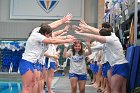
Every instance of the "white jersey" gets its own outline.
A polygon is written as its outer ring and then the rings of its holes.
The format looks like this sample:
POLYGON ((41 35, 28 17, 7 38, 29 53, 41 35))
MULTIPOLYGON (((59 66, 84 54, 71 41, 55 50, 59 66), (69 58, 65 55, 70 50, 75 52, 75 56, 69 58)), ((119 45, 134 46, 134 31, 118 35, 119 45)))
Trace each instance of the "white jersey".
MULTIPOLYGON (((53 56, 54 55, 55 55, 57 51, 56 52, 57 45, 51 44, 47 45, 49 46, 47 52, 48 54, 53 56)), ((56 62, 57 61, 53 58, 49 58, 48 61, 48 69, 50 66, 51 61, 52 62, 56 62)))
POLYGON ((93 44, 95 45, 91 47, 92 51, 92 54, 94 61, 98 61, 98 54, 101 49, 103 49, 103 44, 100 43, 100 42, 94 41, 97 43, 93 44))
POLYGON ((40 30, 40 27, 38 27, 34 29, 31 34, 26 43, 25 50, 22 56, 22 59, 32 62, 32 63, 36 63, 38 59, 39 59, 41 54, 42 54, 43 51, 44 53, 45 44, 41 42, 46 38, 44 35, 43 35, 37 32, 40 30))
POLYGON ((106 44, 103 45, 102 53, 101 64, 103 64, 107 62, 108 61, 106 55, 107 57, 106 50, 107 52, 106 48, 106 44))
POLYGON ((49 46, 47 45, 45 45, 44 52, 42 52, 39 59, 38 60, 39 63, 43 65, 45 65, 45 60, 46 56, 45 58, 44 54, 48 49, 49 46))
POLYGON ((70 60, 70 68, 69 73, 73 73, 81 75, 79 74, 87 74, 86 65, 85 58, 86 54, 84 53, 83 55, 79 55, 77 52, 74 56, 73 54, 71 48, 68 52, 70 55, 71 53, 70 60))
POLYGON ((123 53, 123 49, 118 37, 114 34, 116 33, 112 33, 111 36, 106 36, 106 40, 105 47, 104 47, 106 50, 106 55, 107 59, 112 67, 114 65, 116 64, 120 64, 127 63, 127 62, 123 53))
MULTIPOLYGON (((52 56, 56 54, 57 51, 56 50, 57 46, 53 44, 49 44, 49 46, 47 52, 48 53, 50 54, 48 55, 52 55, 52 56)), ((55 59, 51 58, 49 58, 51 62, 55 62, 55 59)))

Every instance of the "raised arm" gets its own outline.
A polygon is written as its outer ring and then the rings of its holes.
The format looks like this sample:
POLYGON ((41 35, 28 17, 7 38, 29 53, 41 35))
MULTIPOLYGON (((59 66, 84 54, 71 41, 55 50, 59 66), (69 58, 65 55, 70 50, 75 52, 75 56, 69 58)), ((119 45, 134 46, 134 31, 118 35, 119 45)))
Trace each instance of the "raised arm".
POLYGON ((103 49, 103 44, 96 44, 98 45, 91 46, 91 49, 94 53, 94 51, 98 51, 102 49, 103 49))
POLYGON ((49 52, 51 51, 47 50, 44 54, 44 56, 55 59, 56 60, 58 60, 60 55, 60 50, 59 50, 53 55, 52 56, 49 52))
POLYGON ((79 27, 80 25, 81 31, 82 29, 84 33, 84 30, 87 34, 87 32, 90 33, 96 34, 99 35, 99 29, 96 28, 86 24, 84 20, 80 20, 79 27))
POLYGON ((57 38, 46 38, 41 42, 48 44, 61 44, 74 42, 76 39, 77 38, 72 37, 74 38, 63 39, 59 38, 55 37, 57 38))
POLYGON ((87 57, 89 55, 92 53, 91 48, 91 44, 90 43, 91 41, 90 40, 86 40, 86 52, 85 52, 87 57))
POLYGON ((80 33, 76 31, 75 30, 76 34, 77 34, 88 37, 101 43, 106 43, 106 37, 104 36, 97 35, 86 33, 80 33))
POLYGON ((61 25, 65 23, 69 23, 72 18, 72 14, 68 14, 61 19, 53 22, 48 25, 50 25, 52 29, 54 29, 61 25))
POLYGON ((68 48, 69 44, 64 44, 64 46, 63 57, 66 58, 70 57, 70 53, 68 52, 68 48))
POLYGON ((69 26, 70 25, 66 25, 64 28, 64 29, 56 31, 52 33, 53 37, 54 37, 65 34, 68 32, 69 26))

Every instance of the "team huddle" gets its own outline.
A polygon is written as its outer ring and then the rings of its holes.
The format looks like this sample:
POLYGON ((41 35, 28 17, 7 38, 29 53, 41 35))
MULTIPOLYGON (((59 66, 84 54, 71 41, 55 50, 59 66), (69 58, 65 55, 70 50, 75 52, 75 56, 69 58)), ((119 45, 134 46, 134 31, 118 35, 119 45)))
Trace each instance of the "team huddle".
POLYGON ((86 57, 90 56, 89 60, 90 64, 90 68, 94 74, 93 81, 93 83, 95 83, 97 89, 98 85, 97 83, 98 81, 98 73, 102 71, 103 77, 104 77, 106 82, 106 87, 105 87, 102 92, 105 93, 126 93, 126 81, 128 77, 129 69, 129 67, 124 55, 122 46, 117 36, 113 33, 113 29, 109 23, 107 22, 102 23, 102 28, 100 29, 90 26, 83 20, 80 20, 78 26, 75 25, 71 26, 69 25, 71 20, 72 20, 72 14, 67 15, 61 19, 53 22, 49 24, 47 23, 42 23, 40 26, 33 29, 28 38, 26 43, 25 50, 22 56, 22 60, 20 61, 19 68, 20 73, 22 77, 22 93, 43 93, 44 82, 46 82, 48 93, 54 93, 51 88, 52 80, 54 75, 54 71, 59 63, 58 58, 59 60, 61 50, 59 48, 57 51, 57 46, 60 45, 64 45, 63 57, 66 58, 70 58, 70 64, 69 77, 71 84, 71 93, 76 93, 77 91, 77 85, 78 83, 80 93, 85 93, 85 88, 87 76, 86 57), (84 41, 87 42, 83 44, 83 42, 79 40, 75 37, 71 35, 65 35, 68 31, 70 26, 77 36, 78 35, 84 36, 88 38, 89 39, 84 41), (53 32, 53 30, 62 25, 66 25, 63 29, 56 31, 53 32), (68 48, 70 43, 71 44, 72 44, 71 48, 68 48), (99 69, 97 65, 102 65, 99 69), (91 42, 94 41, 93 43, 91 42))

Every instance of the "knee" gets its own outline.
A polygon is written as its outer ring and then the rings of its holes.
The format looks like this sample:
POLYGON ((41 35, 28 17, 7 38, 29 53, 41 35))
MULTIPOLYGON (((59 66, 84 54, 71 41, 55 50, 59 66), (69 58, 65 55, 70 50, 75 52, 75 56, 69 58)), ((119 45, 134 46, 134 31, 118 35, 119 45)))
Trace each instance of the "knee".
POLYGON ((72 91, 76 91, 77 89, 76 85, 75 87, 74 85, 72 88, 72 91))
POLYGON ((27 91, 27 93, 29 92, 31 88, 30 85, 22 85, 22 89, 25 91, 27 91))
POLYGON ((111 88, 111 93, 120 93, 120 91, 112 89, 111 88))
POLYGON ((80 93, 85 93, 85 89, 80 89, 80 93))

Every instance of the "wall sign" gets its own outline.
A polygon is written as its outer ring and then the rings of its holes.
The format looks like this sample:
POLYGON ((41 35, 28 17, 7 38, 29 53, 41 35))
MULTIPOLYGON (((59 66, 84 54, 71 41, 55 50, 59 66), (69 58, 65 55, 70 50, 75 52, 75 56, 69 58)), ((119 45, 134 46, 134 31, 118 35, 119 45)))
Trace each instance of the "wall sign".
POLYGON ((73 15, 73 19, 75 20, 79 20, 84 18, 84 0, 10 0, 10 19, 59 19, 66 15, 68 13, 72 13, 73 15))

